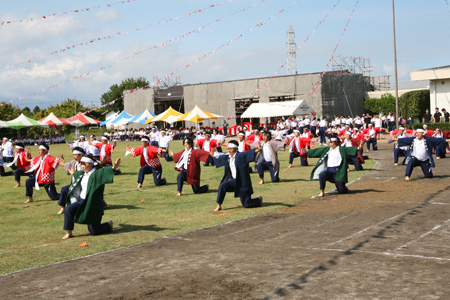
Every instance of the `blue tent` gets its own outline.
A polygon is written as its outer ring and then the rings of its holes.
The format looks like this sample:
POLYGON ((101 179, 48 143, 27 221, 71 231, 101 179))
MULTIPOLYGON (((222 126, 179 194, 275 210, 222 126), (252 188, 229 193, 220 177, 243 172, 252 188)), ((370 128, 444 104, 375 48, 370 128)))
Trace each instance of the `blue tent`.
POLYGON ((100 123, 100 126, 103 126, 107 124, 117 125, 118 126, 124 124, 126 124, 128 120, 132 119, 133 117, 134 116, 130 115, 124 111, 122 111, 119 115, 112 120, 107 120, 103 122, 100 123))
POLYGON ((150 118, 154 117, 156 116, 147 109, 142 113, 129 120, 128 119, 128 123, 136 123, 145 124, 145 121, 150 118))

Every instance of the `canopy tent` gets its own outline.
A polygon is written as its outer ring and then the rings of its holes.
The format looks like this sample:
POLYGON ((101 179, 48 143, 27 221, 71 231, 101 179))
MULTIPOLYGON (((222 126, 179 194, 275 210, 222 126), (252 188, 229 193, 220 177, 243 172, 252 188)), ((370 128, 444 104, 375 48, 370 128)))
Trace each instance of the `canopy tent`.
POLYGON ((8 127, 5 123, 4 121, 0 121, 0 128, 7 127, 8 127))
POLYGON ((304 115, 315 114, 314 110, 303 100, 297 100, 293 101, 278 102, 262 103, 254 103, 250 105, 247 109, 241 116, 241 118, 252 118, 275 117, 283 116, 300 115, 304 115))
POLYGON ((111 123, 117 116, 116 117, 112 117, 103 121, 98 125, 100 126, 107 126, 109 128, 111 124, 111 123))
POLYGON ((13 120, 4 122, 5 126, 6 127, 16 129, 21 129, 27 127, 39 126, 48 128, 50 126, 49 125, 41 123, 40 122, 27 117, 23 114, 20 115, 20 116, 13 120))
POLYGON ((67 119, 65 120, 69 121, 72 126, 81 127, 79 126, 92 125, 97 125, 101 123, 101 121, 99 121, 84 115, 80 112, 75 116, 67 119))
POLYGON ((205 111, 201 109, 196 105, 192 110, 186 113, 179 117, 177 121, 191 121, 197 123, 198 123, 206 119, 214 119, 221 118, 222 116, 210 113, 205 111))
POLYGON ((51 112, 48 116, 38 121, 41 123, 43 123, 49 125, 50 128, 55 127, 66 125, 72 125, 67 120, 60 118, 59 118, 51 112))
POLYGON ((136 123, 145 124, 145 121, 151 118, 155 117, 156 116, 147 109, 144 112, 136 116, 129 120, 128 119, 128 123, 136 123))
POLYGON ((125 112, 125 110, 112 120, 107 120, 100 123, 100 126, 103 126, 109 123, 110 124, 115 126, 119 126, 128 123, 128 121, 134 117, 134 116, 131 115, 125 112))
POLYGON ((150 124, 148 123, 159 121, 163 121, 171 124, 177 121, 178 118, 183 114, 175 110, 171 107, 170 106, 167 110, 153 118, 151 118, 145 121, 145 124, 150 124))

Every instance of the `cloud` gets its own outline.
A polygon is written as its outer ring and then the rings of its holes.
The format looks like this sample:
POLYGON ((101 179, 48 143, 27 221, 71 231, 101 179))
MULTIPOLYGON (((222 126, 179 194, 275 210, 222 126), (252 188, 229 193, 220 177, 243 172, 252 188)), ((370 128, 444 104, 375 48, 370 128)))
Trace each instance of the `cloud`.
POLYGON ((97 11, 99 12, 95 13, 95 17, 98 21, 103 22, 114 22, 121 21, 123 18, 123 14, 118 11, 119 10, 113 9, 109 9, 107 10, 97 11))

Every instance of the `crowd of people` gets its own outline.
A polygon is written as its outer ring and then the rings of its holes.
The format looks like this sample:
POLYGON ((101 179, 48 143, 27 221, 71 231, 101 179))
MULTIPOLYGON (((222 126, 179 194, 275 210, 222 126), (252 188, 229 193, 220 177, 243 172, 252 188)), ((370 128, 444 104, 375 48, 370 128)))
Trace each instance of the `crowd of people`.
POLYGON ((64 214, 64 240, 73 237, 74 223, 87 224, 90 233, 96 235, 111 232, 113 225, 112 221, 101 223, 104 209, 107 205, 103 196, 105 184, 112 183, 114 176, 120 175, 120 158, 113 162, 111 157, 117 146, 117 140, 140 140, 141 146, 133 148, 126 144, 125 155, 140 156, 140 168, 137 174, 137 188, 143 188, 145 175, 152 175, 155 186, 166 185, 168 180, 163 175, 162 156, 167 161, 173 161, 178 172, 176 196, 182 196, 184 183, 191 185, 194 194, 208 193, 209 185, 201 185, 201 168, 211 166, 224 167, 224 174, 218 189, 216 212, 221 210, 227 193, 232 193, 241 200, 242 205, 247 208, 260 207, 263 203, 263 196, 253 197, 254 191, 250 174, 257 171, 260 184, 265 184, 265 172, 269 173, 271 183, 280 182, 280 163, 277 152, 289 149, 289 168, 293 168, 298 157, 300 166, 308 166, 308 158, 319 158, 311 173, 310 179, 319 181, 319 196, 324 196, 327 182, 334 183, 338 193, 347 193, 349 165, 353 165, 356 171, 362 170, 365 160, 364 151, 377 151, 377 141, 385 131, 388 135, 388 143, 394 142, 394 164, 398 165, 399 157, 405 157, 403 164, 407 165, 404 180, 409 180, 415 167, 420 166, 426 178, 433 177, 431 168, 435 166, 433 152, 437 159, 444 158, 447 152, 450 132, 443 132, 439 128, 434 131, 423 128, 412 130, 402 127, 394 131, 390 118, 377 115, 373 116, 365 115, 353 118, 336 116, 328 122, 327 118, 288 118, 279 120, 275 128, 249 128, 243 125, 235 138, 228 138, 218 128, 164 129, 156 128, 125 131, 106 132, 99 140, 93 134, 87 138, 83 135, 75 141, 67 144, 71 147, 73 159, 67 163, 64 156, 56 157, 49 155, 50 145, 44 141, 39 145, 38 155, 33 158, 23 141, 4 138, 1 147, 0 167, 2 176, 15 176, 16 187, 21 187, 21 177, 26 175, 25 188, 26 203, 33 202, 33 192, 43 187, 51 200, 57 200, 60 207, 58 214, 64 214), (67 175, 71 176, 71 184, 63 187, 58 194, 55 185, 55 170, 62 165, 67 175), (184 151, 176 153, 170 150, 170 143, 176 138, 182 138, 184 151), (7 173, 4 168, 12 168, 7 173))

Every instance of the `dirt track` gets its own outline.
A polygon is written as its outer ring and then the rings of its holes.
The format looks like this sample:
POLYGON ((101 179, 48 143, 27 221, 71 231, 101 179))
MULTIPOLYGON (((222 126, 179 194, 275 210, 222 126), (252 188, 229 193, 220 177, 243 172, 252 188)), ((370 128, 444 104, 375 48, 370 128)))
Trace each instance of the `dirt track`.
POLYGON ((403 182, 405 166, 393 167, 390 147, 381 142, 380 151, 368 153, 378 161, 375 170, 349 186, 351 193, 346 195, 329 194, 323 199, 308 199, 299 205, 259 216, 108 252, 89 257, 15 273, 0 278, 0 299, 104 299, 108 298, 119 299, 450 299, 450 179, 450 158, 438 161, 434 172, 436 179, 424 179, 420 168, 415 169, 411 182, 403 182))

